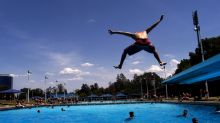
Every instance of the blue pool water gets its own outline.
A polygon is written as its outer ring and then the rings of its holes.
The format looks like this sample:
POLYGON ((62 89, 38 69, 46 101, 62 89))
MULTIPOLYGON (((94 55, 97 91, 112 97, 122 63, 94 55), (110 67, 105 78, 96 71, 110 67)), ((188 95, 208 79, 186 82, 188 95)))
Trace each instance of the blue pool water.
POLYGON ((43 107, 28 109, 11 110, 5 111, 0 111, 0 123, 191 123, 192 118, 195 117, 199 120, 199 123, 220 123, 220 114, 214 114, 215 108, 214 106, 191 105, 163 104, 158 103, 156 104, 144 103, 146 104, 129 104, 107 105, 97 105, 75 106, 69 106, 71 107, 63 106, 57 106, 52 109, 51 107, 43 107), (187 109, 190 115, 186 118, 176 116, 182 114, 184 109, 187 109), (135 118, 131 120, 127 120, 130 111, 134 111, 135 118), (61 108, 63 108, 67 111, 61 111, 61 108), (37 109, 41 111, 40 113, 37 113, 37 109))

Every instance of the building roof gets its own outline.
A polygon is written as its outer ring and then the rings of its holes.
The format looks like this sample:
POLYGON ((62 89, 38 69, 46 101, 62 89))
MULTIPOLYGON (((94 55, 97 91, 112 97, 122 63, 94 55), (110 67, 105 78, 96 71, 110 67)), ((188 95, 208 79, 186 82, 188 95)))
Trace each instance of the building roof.
POLYGON ((13 77, 12 74, 0 74, 0 76, 6 76, 13 77))
POLYGON ((112 97, 114 95, 108 94, 103 94, 99 97, 112 97))
POLYGON ((206 60, 205 61, 191 67, 163 81, 162 83, 173 84, 192 84, 197 82, 201 82, 206 80, 211 81, 215 80, 220 79, 220 54, 217 55, 212 57, 206 60))
POLYGON ((116 97, 125 97, 128 96, 123 93, 120 93, 120 92, 116 94, 116 97))
POLYGON ((7 89, 9 90, 0 91, 0 93, 21 93, 21 91, 20 90, 12 89, 7 89))

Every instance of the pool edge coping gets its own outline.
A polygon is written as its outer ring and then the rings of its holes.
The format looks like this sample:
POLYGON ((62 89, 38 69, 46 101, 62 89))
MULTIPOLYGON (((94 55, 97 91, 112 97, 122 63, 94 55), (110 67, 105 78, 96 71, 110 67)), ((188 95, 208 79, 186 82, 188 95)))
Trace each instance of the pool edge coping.
POLYGON ((104 103, 90 103, 92 102, 82 103, 68 104, 64 104, 48 105, 49 104, 45 105, 32 106, 18 107, 14 107, 16 106, 10 107, 0 107, 0 111, 14 110, 23 109, 34 108, 41 107, 56 106, 79 106, 94 105, 108 105, 123 104, 136 104, 151 103, 160 103, 167 104, 165 103, 170 104, 181 104, 194 105, 198 105, 213 106, 220 106, 220 102, 206 102, 202 101, 190 102, 184 102, 168 101, 162 101, 158 102, 152 101, 136 101, 134 102, 116 102, 106 103, 108 102, 104 103))

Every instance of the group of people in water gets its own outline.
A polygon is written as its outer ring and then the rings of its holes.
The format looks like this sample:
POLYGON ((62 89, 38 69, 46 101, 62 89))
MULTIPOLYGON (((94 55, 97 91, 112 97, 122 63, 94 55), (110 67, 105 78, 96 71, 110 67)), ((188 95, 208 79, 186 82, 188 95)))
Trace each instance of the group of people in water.
MULTIPOLYGON (((66 111, 62 106, 61 111, 66 111)), ((38 109, 37 112, 38 113, 42 112, 38 109)), ((50 107, 53 109, 54 109, 54 106, 50 107)), ((68 107, 69 107, 69 106, 68 105, 68 107)))
MULTIPOLYGON (((132 111, 129 112, 129 117, 124 120, 127 122, 134 119, 135 117, 134 112, 132 111)), ((189 116, 188 110, 184 109, 182 114, 178 115, 177 116, 177 117, 181 117, 186 118, 189 116)), ((199 123, 197 118, 193 117, 195 118, 192 118, 192 123, 199 123)), ((215 113, 220 113, 220 109, 218 106, 215 111, 215 113)), ((62 106, 61 111, 66 111, 62 106)), ((37 112, 38 113, 42 112, 38 109, 37 112)), ((53 109, 54 107, 55 106, 50 107, 53 109)), ((69 105, 68 106, 69 108, 69 105)))
MULTIPOLYGON (((187 118, 188 116, 188 110, 184 109, 182 114, 177 116, 178 117, 182 117, 187 118)), ((198 122, 197 118, 193 117, 195 118, 192 118, 192 123, 198 123, 198 122)))
MULTIPOLYGON (((129 117, 124 120, 127 121, 134 119, 134 112, 132 111, 130 112, 129 113, 129 117)), ((188 110, 183 110, 183 114, 176 116, 178 117, 182 117, 186 118, 188 115, 188 110)), ((192 123, 198 123, 198 122, 197 118, 192 118, 192 123)))
MULTIPOLYGON (((184 109, 182 114, 176 116, 179 117, 187 118, 189 114, 188 111, 189 110, 184 109)), ((129 111, 129 117, 124 120, 127 121, 131 120, 135 118, 134 113, 132 110, 130 113, 129 111)), ((192 118, 192 123, 199 123, 197 118, 193 117, 195 118, 192 118)), ((216 107, 215 113, 220 113, 220 107, 216 107)))

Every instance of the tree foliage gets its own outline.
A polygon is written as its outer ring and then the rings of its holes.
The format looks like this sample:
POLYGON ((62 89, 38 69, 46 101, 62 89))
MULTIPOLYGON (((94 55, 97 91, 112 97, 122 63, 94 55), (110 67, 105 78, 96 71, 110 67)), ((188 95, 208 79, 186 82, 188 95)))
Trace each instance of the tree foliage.
MULTIPOLYGON (((204 55, 204 59, 207 59, 220 53, 220 35, 219 37, 207 38, 201 40, 203 45, 204 55)), ((185 59, 181 60, 180 64, 178 65, 176 70, 175 73, 176 74, 181 72, 188 68, 197 64, 201 62, 202 62, 202 60, 201 51, 199 47, 198 46, 195 50, 195 52, 190 52, 189 55, 189 59, 185 59)))
MULTIPOLYGON (((204 54, 204 58, 205 60, 216 55, 220 53, 220 35, 219 37, 207 38, 201 40, 203 45, 204 54)), ((189 59, 183 59, 177 67, 175 74, 177 74, 192 66, 202 62, 201 50, 198 46, 195 50, 195 52, 190 52, 189 55, 189 59)), ((205 88, 204 83, 200 82, 202 83, 196 83, 192 85, 173 85, 169 87, 172 91, 170 92, 172 96, 173 95, 178 95, 182 93, 180 92, 191 92, 192 95, 199 95, 200 90, 203 90, 204 92, 205 88)), ((219 85, 220 85, 218 81, 214 81, 209 83, 209 88, 210 96, 215 96, 220 94, 218 90, 219 85)))
POLYGON ((153 92, 153 85, 154 85, 152 80, 156 81, 155 82, 156 88, 158 88, 162 87, 161 81, 164 80, 155 73, 145 73, 141 75, 134 75, 132 80, 127 79, 125 75, 121 73, 117 75, 116 80, 115 82, 109 82, 109 86, 105 88, 101 87, 99 87, 97 83, 95 83, 92 85, 82 84, 81 89, 77 89, 75 92, 81 97, 85 97, 91 95, 89 94, 93 94, 100 95, 106 93, 112 94, 114 95, 118 93, 118 92, 122 92, 126 94, 135 94, 140 95, 141 91, 141 84, 142 86, 143 93, 147 93, 147 87, 149 90, 149 92, 153 92))

